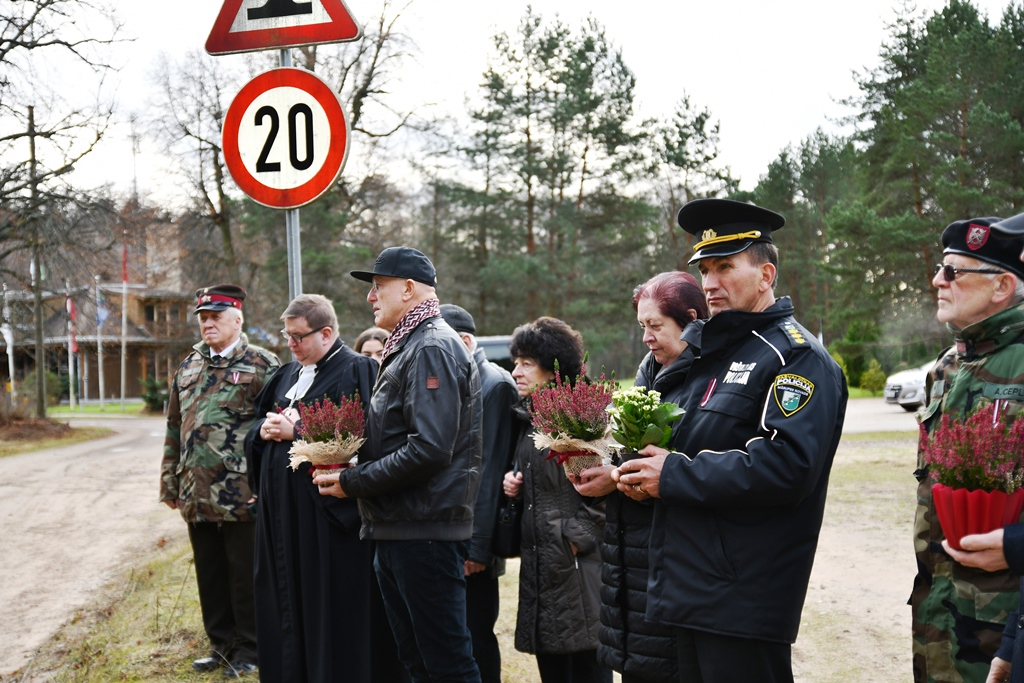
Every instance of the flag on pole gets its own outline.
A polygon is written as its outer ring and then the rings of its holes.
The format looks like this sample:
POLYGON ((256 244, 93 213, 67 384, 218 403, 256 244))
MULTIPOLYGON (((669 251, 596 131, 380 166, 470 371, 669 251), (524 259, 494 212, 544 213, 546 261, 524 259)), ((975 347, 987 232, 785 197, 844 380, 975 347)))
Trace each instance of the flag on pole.
POLYGON ((128 280, 128 246, 125 238, 123 245, 122 270, 122 282, 127 284, 128 280))
POLYGON ((69 316, 69 346, 72 353, 77 354, 79 351, 76 336, 75 322, 77 318, 77 310, 74 301, 71 297, 68 296, 66 305, 69 316))

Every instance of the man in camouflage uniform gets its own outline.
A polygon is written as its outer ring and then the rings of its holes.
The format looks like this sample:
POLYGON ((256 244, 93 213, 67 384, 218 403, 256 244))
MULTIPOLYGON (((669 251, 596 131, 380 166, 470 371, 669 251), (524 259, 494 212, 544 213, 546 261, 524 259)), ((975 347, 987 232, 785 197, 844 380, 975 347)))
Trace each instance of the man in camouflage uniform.
MULTIPOLYGON (((925 383, 929 403, 917 416, 929 435, 940 423, 942 414, 961 419, 998 401, 1007 401, 1010 412, 1024 411, 1024 394, 1020 391, 1024 372, 1024 265, 1018 258, 1024 246, 1024 237, 1002 238, 989 228, 999 218, 978 218, 951 223, 942 234, 944 257, 931 283, 938 291, 938 320, 945 323, 954 336, 955 344, 941 354, 925 383)), ((1004 623, 1018 603, 1018 579, 1007 570, 988 572, 955 562, 942 548, 943 535, 935 513, 931 492, 932 481, 918 449, 918 504, 915 517, 915 550, 919 567, 910 601, 912 607, 914 676, 916 682, 985 682, 991 660, 999 646, 1004 623)))
POLYGON ((188 524, 205 630, 211 642, 211 655, 192 662, 196 671, 213 671, 225 665, 225 677, 234 678, 257 671, 257 655, 253 595, 254 518, 248 506, 253 496, 247 484, 246 463, 243 447, 245 435, 254 421, 253 404, 256 395, 280 363, 276 357, 263 349, 249 344, 241 332, 244 289, 233 285, 219 285, 198 290, 196 312, 203 340, 178 367, 171 387, 161 478, 160 500, 179 512, 188 524))

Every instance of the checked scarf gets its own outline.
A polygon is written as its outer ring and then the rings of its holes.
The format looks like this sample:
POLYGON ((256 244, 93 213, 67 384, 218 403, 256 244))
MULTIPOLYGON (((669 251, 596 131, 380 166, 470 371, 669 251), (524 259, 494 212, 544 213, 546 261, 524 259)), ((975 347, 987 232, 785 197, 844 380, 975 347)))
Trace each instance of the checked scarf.
POLYGON ((420 303, 405 314, 386 340, 382 354, 382 362, 399 346, 400 342, 422 322, 426 319, 440 315, 439 307, 440 305, 438 299, 430 299, 420 303))

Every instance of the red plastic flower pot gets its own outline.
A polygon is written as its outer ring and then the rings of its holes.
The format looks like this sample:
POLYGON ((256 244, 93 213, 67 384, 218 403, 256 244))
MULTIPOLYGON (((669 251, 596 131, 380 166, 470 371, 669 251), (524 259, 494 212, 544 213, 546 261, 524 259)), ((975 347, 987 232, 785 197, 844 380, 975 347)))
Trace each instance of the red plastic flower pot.
POLYGON ((1024 489, 1019 489, 1011 495, 1001 491, 989 491, 954 488, 937 483, 932 486, 933 500, 943 533, 952 548, 961 550, 960 541, 966 535, 986 533, 1018 521, 1024 506, 1024 489))

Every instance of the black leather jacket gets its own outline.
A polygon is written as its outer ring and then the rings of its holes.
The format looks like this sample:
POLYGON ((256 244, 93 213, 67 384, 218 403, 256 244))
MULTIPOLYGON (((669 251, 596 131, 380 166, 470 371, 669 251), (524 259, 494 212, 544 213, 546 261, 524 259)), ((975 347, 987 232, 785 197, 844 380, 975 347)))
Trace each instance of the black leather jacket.
POLYGON ((347 495, 358 498, 362 524, 360 537, 378 540, 421 540, 458 541, 470 539, 481 464, 481 394, 478 368, 457 334, 438 316, 423 321, 382 364, 369 405, 365 443, 359 452, 359 466, 341 471, 340 484, 347 495))

